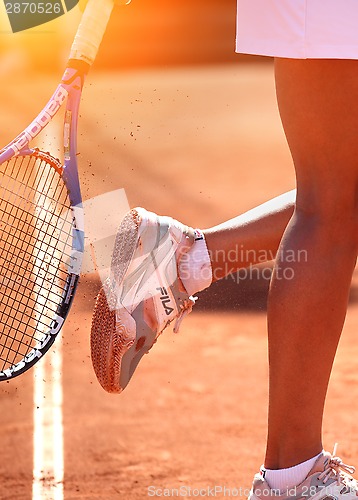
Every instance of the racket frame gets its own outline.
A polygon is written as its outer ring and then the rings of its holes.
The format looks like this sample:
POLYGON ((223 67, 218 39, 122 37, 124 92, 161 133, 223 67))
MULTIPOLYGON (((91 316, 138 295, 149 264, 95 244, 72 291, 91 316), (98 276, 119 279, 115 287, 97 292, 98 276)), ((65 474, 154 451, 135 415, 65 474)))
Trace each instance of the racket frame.
POLYGON ((15 156, 21 156, 28 155, 44 159, 54 167, 62 178, 68 191, 72 220, 72 248, 62 297, 48 330, 43 333, 42 337, 30 351, 18 362, 0 372, 0 381, 8 380, 22 374, 34 365, 50 348, 54 342, 69 312, 77 288, 84 251, 84 224, 83 209, 77 165, 77 132, 79 108, 83 84, 90 65, 82 61, 70 60, 59 85, 41 112, 23 131, 0 152, 0 165, 15 156), (36 148, 30 148, 29 143, 39 135, 56 115, 66 102, 63 132, 64 164, 48 153, 40 151, 36 148))
MULTIPOLYGON (((30 142, 38 136, 53 119, 66 101, 63 135, 64 153, 64 165, 48 154, 57 165, 68 191, 73 221, 72 240, 72 248, 66 281, 63 291, 62 300, 58 307, 49 329, 31 350, 23 359, 10 367, 0 371, 0 381, 7 380, 19 375, 26 371, 38 361, 49 349, 55 340, 68 314, 78 283, 84 250, 84 221, 82 200, 77 165, 77 134, 78 116, 81 94, 85 78, 95 58, 114 5, 114 0, 89 0, 81 20, 70 51, 70 57, 61 81, 52 96, 37 117, 12 141, 0 151, 0 165, 9 160, 14 156, 47 154, 30 147, 30 142)), ((122 0, 122 4, 128 4, 131 0, 122 0)))

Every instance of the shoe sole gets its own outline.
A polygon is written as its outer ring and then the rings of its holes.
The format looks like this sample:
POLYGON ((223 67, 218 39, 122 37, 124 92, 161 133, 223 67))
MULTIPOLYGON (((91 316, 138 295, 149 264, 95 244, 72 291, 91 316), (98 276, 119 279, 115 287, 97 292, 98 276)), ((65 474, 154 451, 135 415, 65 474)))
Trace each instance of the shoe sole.
MULTIPOLYGON (((124 310, 121 316, 121 322, 117 321, 115 308, 116 300, 115 292, 111 288, 109 278, 102 287, 98 295, 93 314, 90 343, 93 368, 100 384, 104 390, 110 393, 120 393, 127 384, 130 378, 129 373, 125 382, 119 380, 123 377, 122 370, 122 362, 124 354, 132 347, 136 339, 136 324, 131 315, 124 310)), ((115 267, 116 271, 115 282, 121 283, 130 264, 136 249, 141 218, 136 210, 131 210, 121 222, 115 244, 112 262, 116 263, 115 267), (125 233, 126 238, 119 238, 125 233)))

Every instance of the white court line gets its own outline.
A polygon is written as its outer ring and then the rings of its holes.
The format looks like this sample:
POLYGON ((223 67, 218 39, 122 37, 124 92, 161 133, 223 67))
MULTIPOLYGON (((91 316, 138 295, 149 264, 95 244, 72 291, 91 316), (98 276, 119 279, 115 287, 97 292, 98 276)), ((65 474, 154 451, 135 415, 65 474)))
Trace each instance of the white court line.
POLYGON ((61 339, 58 339, 52 360, 52 387, 53 409, 53 460, 55 493, 54 500, 63 500, 64 462, 63 420, 63 415, 62 408, 63 398, 62 375, 62 344, 61 339))
MULTIPOLYGON (((62 405, 63 401, 62 374, 62 345, 60 333, 48 352, 34 367, 33 434, 33 475, 32 500, 63 500, 64 460, 63 421, 62 405)), ((44 139, 44 150, 49 149, 46 145, 46 137, 61 138, 62 128, 58 120, 48 124, 44 139)), ((39 298, 39 310, 44 305, 39 298)), ((51 149, 55 148, 55 140, 52 140, 51 149)), ((41 254, 39 256, 41 263, 41 254)))
POLYGON ((63 398, 62 387, 62 345, 59 337, 47 354, 34 367, 34 397, 33 420, 34 427, 33 436, 33 477, 32 496, 33 500, 63 500, 64 461, 63 456, 63 428, 62 405, 63 398))

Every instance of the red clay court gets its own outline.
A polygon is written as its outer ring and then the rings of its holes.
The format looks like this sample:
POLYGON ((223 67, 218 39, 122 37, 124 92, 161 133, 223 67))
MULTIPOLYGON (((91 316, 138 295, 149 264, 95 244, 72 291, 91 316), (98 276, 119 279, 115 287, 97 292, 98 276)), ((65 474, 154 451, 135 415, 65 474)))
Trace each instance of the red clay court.
MULTIPOLYGON (((64 449, 48 444, 52 462, 63 468, 62 498, 69 500, 145 499, 173 489, 184 492, 216 492, 216 498, 245 497, 264 454, 267 411, 267 351, 265 305, 267 280, 249 275, 223 281, 201 295, 194 312, 184 321, 179 336, 166 331, 148 356, 144 358, 128 388, 119 396, 106 394, 99 386, 92 371, 89 350, 91 315, 99 283, 95 274, 83 276, 73 309, 62 333, 62 363, 60 382, 50 361, 42 360, 46 390, 59 383, 62 393, 60 404, 64 449)), ((272 67, 270 62, 254 64, 234 61, 169 66, 127 67, 121 71, 95 66, 88 79, 82 101, 79 144, 81 181, 85 200, 109 191, 124 188, 131 207, 139 205, 162 214, 169 214, 191 225, 205 227, 216 224, 294 187, 294 173, 276 107, 272 67)), ((35 374, 32 370, 23 376, 1 385, 0 442, 3 450, 0 468, 0 500, 33 499, 34 427, 37 413, 48 409, 47 395, 40 401, 34 399, 35 374)), ((358 463, 357 415, 358 411, 358 345, 356 338, 358 324, 357 283, 354 279, 347 320, 332 375, 324 424, 326 448, 330 450, 337 441, 340 455, 346 463, 358 463)), ((19 69, 1 82, 2 124, 1 140, 4 144, 36 114, 58 79, 58 71, 46 76, 22 74, 19 69), (27 95, 22 94, 25 80, 29 89, 27 95)), ((51 492, 53 478, 44 475, 42 490, 51 492)), ((38 498, 56 498, 53 493, 38 498)))

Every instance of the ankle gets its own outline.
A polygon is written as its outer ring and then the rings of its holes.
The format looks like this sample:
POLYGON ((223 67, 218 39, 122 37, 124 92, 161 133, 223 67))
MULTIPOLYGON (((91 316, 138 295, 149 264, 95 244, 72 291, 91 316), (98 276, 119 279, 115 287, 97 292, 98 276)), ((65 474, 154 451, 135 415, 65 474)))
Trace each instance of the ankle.
POLYGON ((264 468, 272 470, 285 469, 293 467, 308 460, 312 457, 319 455, 322 451, 323 447, 321 441, 314 445, 301 446, 296 442, 291 445, 293 446, 273 447, 268 446, 266 453, 264 464, 264 468))
POLYGON ((194 241, 190 248, 180 255, 178 266, 179 272, 179 276, 188 294, 192 295, 210 286, 212 282, 212 270, 210 258, 204 235, 201 231, 196 229, 194 232, 194 241))
POLYGON ((270 469, 263 467, 261 468, 261 472, 270 487, 274 490, 278 490, 282 492, 286 491, 302 483, 306 478, 323 451, 322 449, 321 452, 307 460, 304 461, 292 467, 279 469, 270 469))

